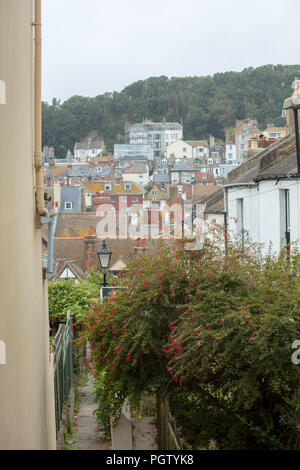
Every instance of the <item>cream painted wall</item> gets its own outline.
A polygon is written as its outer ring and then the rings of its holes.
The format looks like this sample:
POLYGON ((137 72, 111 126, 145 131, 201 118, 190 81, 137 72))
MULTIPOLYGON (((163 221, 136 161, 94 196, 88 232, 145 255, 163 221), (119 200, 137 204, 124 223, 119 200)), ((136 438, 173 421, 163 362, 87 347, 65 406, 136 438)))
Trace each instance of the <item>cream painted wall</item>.
POLYGON ((55 441, 53 383, 53 375, 49 356, 47 286, 42 274, 41 230, 37 226, 35 205, 33 158, 33 33, 31 24, 33 20, 33 0, 0 0, 0 79, 6 83, 6 104, 0 104, 0 173, 2 177, 0 187, 0 242, 1 252, 0 275, 0 340, 5 341, 7 356, 6 365, 0 365, 0 449, 55 449, 55 441), (15 154, 11 151, 16 141, 23 152, 15 154))

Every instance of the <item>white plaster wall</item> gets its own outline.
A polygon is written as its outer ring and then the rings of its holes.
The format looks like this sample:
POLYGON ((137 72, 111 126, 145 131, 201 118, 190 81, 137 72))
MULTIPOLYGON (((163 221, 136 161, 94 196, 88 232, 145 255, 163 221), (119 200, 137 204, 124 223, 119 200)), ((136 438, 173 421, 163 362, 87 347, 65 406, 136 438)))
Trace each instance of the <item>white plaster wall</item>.
POLYGON ((237 209, 237 201, 240 197, 244 199, 244 224, 245 232, 249 233, 250 238, 254 241, 262 244, 263 251, 267 252, 269 248, 270 242, 272 242, 272 250, 278 252, 281 246, 283 234, 282 221, 283 216, 281 211, 280 190, 289 189, 290 193, 290 202, 291 224, 290 228, 291 242, 296 243, 299 248, 300 234, 300 180, 291 179, 289 180, 278 180, 260 181, 258 186, 248 187, 236 187, 228 188, 228 217, 229 231, 234 234, 238 232, 239 224, 234 222, 239 217, 237 209))
POLYGON ((1 252, 0 275, 0 340, 5 341, 7 354, 6 365, 0 365, 0 449, 18 449, 35 450, 55 448, 55 423, 53 385, 53 372, 49 351, 49 325, 47 295, 47 281, 43 280, 41 233, 35 203, 35 178, 33 160, 33 0, 0 0, 0 77, 6 84, 6 104, 0 104, 0 173, 3 177, 0 186, 0 240, 1 252), (11 158, 11 143, 17 140, 22 153, 15 158, 11 158))
POLYGON ((226 162, 227 164, 230 160, 233 163, 235 163, 237 159, 236 146, 235 144, 226 144, 226 162), (232 157, 229 157, 229 154, 232 154, 232 157), (231 146, 231 150, 230 148, 231 146))
POLYGON ((166 152, 167 158, 170 158, 171 154, 174 154, 176 160, 176 158, 182 159, 184 155, 185 156, 190 159, 194 158, 193 157, 193 147, 181 140, 178 140, 170 144, 166 147, 166 152), (186 148, 186 152, 183 152, 183 148, 186 148))
POLYGON ((291 225, 290 229, 291 241, 297 243, 299 247, 300 233, 300 180, 290 179, 292 180, 281 180, 276 184, 275 180, 260 182, 260 203, 261 207, 260 212, 261 238, 261 242, 268 243, 272 239, 274 250, 279 251, 282 239, 281 221, 282 217, 280 211, 280 190, 289 189, 290 193, 290 201, 291 225))
POLYGON ((240 219, 238 211, 238 205, 237 200, 242 198, 244 201, 244 223, 245 237, 248 233, 249 238, 255 242, 259 242, 259 194, 256 186, 252 187, 238 187, 228 188, 228 231, 234 235, 238 235, 240 224, 240 219))

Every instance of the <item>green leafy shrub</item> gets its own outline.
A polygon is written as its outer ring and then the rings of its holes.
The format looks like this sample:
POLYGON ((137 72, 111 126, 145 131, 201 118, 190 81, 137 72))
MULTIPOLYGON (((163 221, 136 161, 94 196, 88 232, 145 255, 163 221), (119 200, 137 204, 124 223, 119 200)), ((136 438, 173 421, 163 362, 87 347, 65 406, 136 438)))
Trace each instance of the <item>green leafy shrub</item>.
POLYGON ((101 412, 117 419, 126 397, 134 407, 139 408, 143 396, 158 392, 169 396, 172 413, 195 448, 207 447, 213 439, 218 449, 258 449, 295 448, 299 418, 299 368, 291 363, 291 343, 300 336, 299 291, 299 254, 292 251, 288 260, 284 252, 278 257, 263 258, 257 247, 248 243, 242 245, 228 241, 226 252, 222 247, 219 239, 225 235, 214 228, 214 237, 208 237, 200 250, 186 250, 183 242, 158 243, 155 251, 139 257, 130 267, 123 281, 124 289, 109 297, 103 305, 96 304, 90 312, 81 334, 81 341, 89 341, 91 345, 91 367, 95 377, 101 376, 101 412))

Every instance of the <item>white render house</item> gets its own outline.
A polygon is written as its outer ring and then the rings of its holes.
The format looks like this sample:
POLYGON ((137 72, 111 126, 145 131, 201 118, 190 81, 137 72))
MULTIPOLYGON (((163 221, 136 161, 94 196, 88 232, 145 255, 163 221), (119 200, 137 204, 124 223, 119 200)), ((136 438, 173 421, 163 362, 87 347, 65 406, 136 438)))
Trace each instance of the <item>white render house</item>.
POLYGON ((237 164, 237 149, 235 144, 231 143, 230 144, 226 144, 226 148, 225 159, 227 164, 237 164))
POLYGON ((74 149, 74 156, 75 160, 77 160, 81 162, 85 162, 89 161, 89 159, 97 156, 101 154, 102 150, 104 149, 104 145, 103 141, 97 140, 93 140, 93 141, 89 139, 87 142, 76 143, 74 149))
POLYGON ((150 145, 153 149, 153 154, 154 158, 165 156, 168 145, 183 138, 183 126, 177 122, 167 123, 168 122, 156 123, 146 120, 142 123, 136 123, 126 131, 127 141, 130 144, 137 144, 150 145))
POLYGON ((198 141, 188 141, 178 140, 171 143, 166 147, 166 155, 167 159, 173 158, 177 160, 183 161, 199 159, 200 160, 207 159, 209 156, 209 151, 208 142, 204 140, 198 141))
POLYGON ((244 241, 248 236, 252 241, 260 243, 263 250, 266 254, 271 242, 273 251, 278 253, 280 247, 286 245, 290 242, 300 247, 300 178, 297 166, 295 135, 289 135, 253 157, 228 174, 228 178, 224 188, 225 200, 229 233, 236 235, 244 241))

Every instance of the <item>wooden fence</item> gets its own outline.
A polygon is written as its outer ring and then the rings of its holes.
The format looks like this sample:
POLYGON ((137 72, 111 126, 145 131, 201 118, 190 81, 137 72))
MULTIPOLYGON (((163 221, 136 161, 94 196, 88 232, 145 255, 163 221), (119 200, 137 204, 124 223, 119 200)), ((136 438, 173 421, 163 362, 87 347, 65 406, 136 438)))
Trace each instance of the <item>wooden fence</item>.
POLYGON ((72 324, 70 312, 68 312, 66 324, 60 324, 58 331, 53 342, 54 360, 54 376, 55 398, 56 429, 57 437, 62 417, 64 404, 68 401, 69 396, 72 385, 73 373, 72 342, 72 324))

